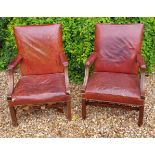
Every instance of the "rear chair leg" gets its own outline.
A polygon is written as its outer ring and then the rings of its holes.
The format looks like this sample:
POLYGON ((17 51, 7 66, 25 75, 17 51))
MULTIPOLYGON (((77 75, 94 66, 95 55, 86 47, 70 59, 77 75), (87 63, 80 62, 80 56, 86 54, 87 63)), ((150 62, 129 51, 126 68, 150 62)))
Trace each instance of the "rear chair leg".
POLYGON ((138 125, 139 127, 142 126, 143 122, 144 112, 144 106, 140 106, 142 107, 139 107, 139 116, 138 125))
POLYGON ((18 126, 16 115, 16 112, 15 107, 9 107, 10 112, 11 116, 12 124, 14 127, 18 126))
POLYGON ((82 118, 85 119, 86 119, 86 100, 84 99, 82 99, 82 118))
POLYGON ((71 101, 68 101, 67 104, 67 117, 70 122, 71 120, 71 101))

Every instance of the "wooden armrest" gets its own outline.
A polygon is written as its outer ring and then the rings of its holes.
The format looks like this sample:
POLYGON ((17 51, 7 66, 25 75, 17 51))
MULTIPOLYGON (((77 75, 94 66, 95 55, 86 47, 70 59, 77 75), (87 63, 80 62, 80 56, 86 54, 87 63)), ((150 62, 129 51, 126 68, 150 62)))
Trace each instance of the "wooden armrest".
POLYGON ((85 65, 85 74, 84 81, 82 87, 82 92, 84 92, 88 81, 89 75, 89 69, 92 64, 93 64, 97 56, 96 52, 93 52, 89 57, 86 62, 85 65))
POLYGON ((85 65, 85 66, 89 66, 94 63, 95 60, 97 56, 96 52, 93 52, 89 57, 86 62, 85 65))
POLYGON ((69 83, 68 70, 68 66, 65 66, 64 69, 65 78, 66 92, 68 95, 70 94, 69 83))
POLYGON ((64 52, 61 52, 60 54, 60 58, 62 65, 63 63, 64 69, 65 79, 66 93, 67 94, 69 95, 70 94, 69 83, 68 69, 68 64, 66 56, 64 52))
POLYGON ((137 56, 137 61, 139 65, 141 71, 140 76, 140 88, 141 98, 144 99, 145 99, 145 75, 146 65, 145 65, 143 57, 139 54, 137 56))
POLYGON ((140 88, 141 98, 144 99, 145 99, 145 70, 142 69, 141 71, 140 80, 140 88))
POLYGON ((68 64, 66 56, 64 52, 61 52, 60 54, 60 58, 61 62, 63 65, 64 66, 68 66, 68 64))
POLYGON ((7 70, 8 80, 8 89, 7 100, 10 101, 11 100, 11 96, 14 88, 14 80, 13 69, 9 69, 7 70))
POLYGON ((88 81, 89 75, 89 66, 86 66, 85 69, 85 75, 83 84, 82 88, 82 92, 85 92, 85 89, 88 81))
POLYGON ((17 55, 15 59, 9 64, 7 68, 8 82, 8 89, 7 100, 10 101, 11 100, 11 96, 14 88, 14 74, 13 76, 14 70, 18 64, 22 61, 22 56, 21 55, 17 55))
POLYGON ((8 65, 7 69, 10 70, 15 69, 16 66, 21 62, 22 58, 22 56, 21 55, 17 55, 15 59, 8 65))
POLYGON ((141 70, 145 70, 146 69, 146 65, 145 65, 143 57, 139 54, 137 56, 137 61, 141 70))

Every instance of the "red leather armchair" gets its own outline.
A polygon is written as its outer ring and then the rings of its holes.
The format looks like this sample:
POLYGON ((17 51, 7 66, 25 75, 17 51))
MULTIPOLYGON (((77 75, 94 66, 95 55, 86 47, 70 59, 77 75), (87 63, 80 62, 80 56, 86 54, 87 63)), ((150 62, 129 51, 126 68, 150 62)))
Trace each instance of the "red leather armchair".
POLYGON ((146 67, 144 63, 143 59, 141 55, 141 49, 143 33, 143 24, 129 24, 125 25, 103 24, 96 24, 95 40, 95 44, 94 51, 90 56, 86 62, 85 67, 85 76, 83 85, 82 96, 82 116, 84 120, 86 117, 86 106, 89 105, 99 106, 114 107, 119 107, 127 109, 139 111, 139 116, 138 125, 141 126, 143 122, 144 104, 144 87, 145 69, 146 67), (94 70, 91 76, 89 78, 89 67, 94 63, 94 70), (141 74, 140 79, 138 75, 139 69, 140 67, 141 74))
POLYGON ((44 104, 48 107, 53 107, 62 108, 65 106, 67 109, 67 118, 71 121, 71 102, 69 86, 68 69, 68 63, 65 55, 63 50, 61 26, 60 24, 55 24, 51 25, 46 25, 24 26, 18 26, 14 27, 14 31, 18 50, 18 53, 15 59, 8 66, 9 87, 8 94, 7 98, 12 120, 13 125, 17 126, 16 110, 16 106, 23 105, 40 105, 44 104), (14 83, 13 74, 14 70, 18 64, 20 64, 21 72, 21 78, 18 82, 14 88, 14 83))

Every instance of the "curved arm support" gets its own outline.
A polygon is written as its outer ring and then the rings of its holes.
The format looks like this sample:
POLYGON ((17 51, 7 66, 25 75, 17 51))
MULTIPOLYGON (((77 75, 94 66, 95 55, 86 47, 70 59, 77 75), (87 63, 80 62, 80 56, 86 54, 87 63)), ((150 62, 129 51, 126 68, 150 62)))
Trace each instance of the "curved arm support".
POLYGON ((97 56, 96 52, 93 52, 89 57, 86 62, 85 65, 85 75, 83 84, 82 88, 82 92, 84 92, 88 81, 89 75, 89 69, 91 65, 92 65, 97 57, 97 56))
POLYGON ((10 70, 15 69, 18 64, 22 61, 22 56, 21 55, 17 55, 15 59, 8 65, 7 69, 10 70))
POLYGON ((140 80, 140 86, 141 98, 144 99, 145 99, 145 74, 146 66, 142 57, 139 53, 137 56, 137 61, 139 65, 141 71, 140 80))
POLYGON ((61 52, 60 54, 60 58, 61 62, 63 65, 64 66, 68 66, 68 64, 66 56, 64 52, 61 52))
POLYGON ((65 76, 65 81, 66 89, 66 93, 69 95, 70 94, 69 83, 68 71, 68 67, 66 65, 64 70, 65 76))
POLYGON ((85 65, 86 66, 90 67, 94 62, 97 56, 96 52, 93 52, 89 57, 86 62, 85 65))
POLYGON ((68 68, 68 64, 67 59, 64 52, 62 52, 60 53, 60 57, 61 63, 62 63, 64 67, 65 81, 66 89, 66 93, 69 95, 70 94, 69 83, 68 68))
POLYGON ((82 88, 82 92, 84 92, 88 81, 89 75, 89 66, 86 66, 85 69, 85 75, 83 84, 82 88))
POLYGON ((18 64, 22 61, 22 58, 19 54, 8 66, 7 72, 8 78, 8 89, 7 100, 10 101, 11 100, 11 96, 14 88, 14 74, 13 76, 14 70, 18 64))

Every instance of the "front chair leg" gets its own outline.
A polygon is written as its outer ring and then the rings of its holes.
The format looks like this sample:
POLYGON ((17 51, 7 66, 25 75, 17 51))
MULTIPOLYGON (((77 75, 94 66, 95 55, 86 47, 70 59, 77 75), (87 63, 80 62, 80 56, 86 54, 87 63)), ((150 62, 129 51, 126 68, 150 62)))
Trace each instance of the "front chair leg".
POLYGON ((71 101, 68 101, 67 104, 67 117, 70 122, 71 120, 71 101))
POLYGON ((15 107, 9 107, 11 117, 12 123, 12 124, 14 127, 18 126, 16 115, 16 112, 15 107))
POLYGON ((86 100, 84 99, 82 99, 82 118, 85 119, 86 119, 86 100))
POLYGON ((144 106, 140 106, 142 107, 139 107, 139 115, 138 126, 142 126, 143 122, 144 112, 144 106))

